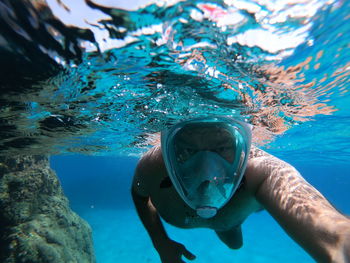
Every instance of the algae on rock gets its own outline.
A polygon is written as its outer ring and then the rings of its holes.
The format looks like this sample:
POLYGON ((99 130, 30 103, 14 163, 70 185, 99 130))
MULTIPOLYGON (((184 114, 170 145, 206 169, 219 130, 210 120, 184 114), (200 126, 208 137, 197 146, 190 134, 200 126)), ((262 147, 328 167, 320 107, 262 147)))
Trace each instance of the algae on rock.
POLYGON ((91 231, 90 226, 69 208, 69 203, 63 192, 59 181, 54 172, 50 167, 47 156, 19 156, 17 157, 0 157, 0 262, 7 263, 27 262, 46 263, 88 263, 95 262, 91 231))

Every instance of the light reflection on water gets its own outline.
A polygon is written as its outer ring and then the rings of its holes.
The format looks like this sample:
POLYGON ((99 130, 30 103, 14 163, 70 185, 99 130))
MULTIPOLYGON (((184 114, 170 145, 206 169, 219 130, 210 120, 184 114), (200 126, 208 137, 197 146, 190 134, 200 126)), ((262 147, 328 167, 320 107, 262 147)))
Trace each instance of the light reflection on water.
MULTIPOLYGON (((15 152, 24 146, 30 153, 51 152, 70 152, 96 154, 139 154, 157 140, 157 133, 168 125, 185 118, 212 114, 238 116, 253 124, 255 143, 276 151, 285 152, 308 148, 315 154, 324 149, 324 145, 317 146, 296 134, 316 133, 319 139, 329 137, 337 143, 329 150, 342 149, 336 158, 343 161, 349 157, 348 146, 347 104, 342 102, 347 100, 349 67, 348 27, 347 2, 325 1, 219 1, 208 3, 201 1, 188 1, 163 5, 150 5, 136 11, 105 8, 87 1, 94 13, 103 16, 98 22, 94 17, 87 17, 88 22, 80 21, 91 29, 97 44, 92 44, 91 33, 61 30, 52 22, 49 28, 63 48, 66 40, 71 39, 66 52, 56 52, 53 45, 44 45, 40 50, 65 67, 59 73, 35 83, 30 89, 20 89, 14 93, 6 92, 2 99, 5 103, 1 113, 6 133, 2 145, 3 150, 15 152), (78 46, 87 48, 79 61, 78 46), (80 41, 74 41, 74 33, 80 32, 80 41), (332 130, 323 130, 330 124, 334 125, 332 130), (285 138, 289 142, 280 144, 285 138)), ((19 24, 20 28, 30 37, 36 33, 19 24)), ((21 45, 16 38, 9 38, 1 34, 9 42, 21 45)), ((42 39, 31 37, 39 46, 42 39)))

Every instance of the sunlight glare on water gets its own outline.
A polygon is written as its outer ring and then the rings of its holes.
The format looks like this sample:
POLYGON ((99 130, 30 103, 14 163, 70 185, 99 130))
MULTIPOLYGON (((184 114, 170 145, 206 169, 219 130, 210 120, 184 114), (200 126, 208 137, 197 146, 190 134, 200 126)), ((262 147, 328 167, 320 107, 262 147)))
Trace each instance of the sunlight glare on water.
MULTIPOLYGON (((49 78, 35 83, 32 89, 19 97, 14 96, 2 98, 24 106, 19 110, 9 104, 7 109, 1 112, 3 118, 16 126, 16 132, 3 143, 2 148, 16 152, 21 142, 27 141, 31 152, 40 153, 44 148, 36 145, 48 145, 44 152, 61 153, 68 152, 106 155, 113 154, 138 155, 157 142, 159 131, 180 120, 198 116, 217 115, 227 115, 241 118, 254 125, 254 144, 285 153, 307 148, 312 152, 323 152, 325 147, 335 150, 328 142, 336 143, 340 150, 336 158, 346 160, 349 156, 348 146, 349 128, 347 96, 349 79, 348 11, 350 5, 345 1, 176 1, 137 2, 133 7, 126 9, 124 0, 116 7, 107 7, 111 2, 63 3, 67 6, 52 0, 48 2, 55 15, 70 26, 83 27, 93 34, 96 43, 87 37, 77 42, 83 52, 80 60, 65 57, 49 48, 40 49, 64 68, 49 78), (303 141, 303 135, 308 135, 310 139, 315 134, 326 139, 325 145, 313 145, 308 141, 303 141), (13 111, 20 111, 20 119, 15 121, 11 117, 13 111), (66 10, 73 10, 69 17, 62 15, 66 10), (299 134, 300 141, 295 141, 294 134, 299 134)), ((61 45, 68 36, 56 29, 52 30, 61 45)), ((79 58, 79 54, 71 45, 70 49, 79 58)), ((22 28, 29 36, 34 33, 22 28)))

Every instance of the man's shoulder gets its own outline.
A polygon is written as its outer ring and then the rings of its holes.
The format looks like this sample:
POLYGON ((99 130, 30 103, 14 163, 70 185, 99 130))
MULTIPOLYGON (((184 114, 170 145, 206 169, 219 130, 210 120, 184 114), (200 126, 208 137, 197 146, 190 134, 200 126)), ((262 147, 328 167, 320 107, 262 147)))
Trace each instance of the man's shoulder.
POLYGON ((254 192, 259 188, 261 184, 266 178, 272 174, 276 176, 283 176, 288 174, 290 170, 296 170, 293 166, 286 162, 273 155, 266 152, 256 147, 252 146, 251 149, 248 161, 246 172, 245 174, 247 183, 254 192))
POLYGON ((255 158, 263 157, 269 155, 268 153, 253 145, 252 145, 250 149, 249 156, 249 160, 251 160, 255 158))
POLYGON ((158 180, 161 180, 166 174, 166 170, 162 155, 161 148, 160 146, 155 146, 148 151, 142 156, 137 165, 135 173, 135 177, 142 178, 144 179, 141 179, 148 182, 151 184, 158 180))
POLYGON ((257 147, 253 146, 252 146, 250 150, 248 161, 248 164, 250 164, 254 166, 258 170, 270 168, 281 168, 288 167, 286 166, 292 167, 292 165, 267 152, 257 147))
POLYGON ((151 149, 144 154, 139 161, 136 169, 133 181, 133 188, 139 195, 144 196, 149 196, 152 192, 156 191, 156 187, 164 176, 164 173, 166 173, 165 167, 162 156, 160 147, 156 146, 151 149))
POLYGON ((147 173, 154 173, 160 170, 163 170, 165 167, 160 146, 158 145, 159 146, 155 146, 146 152, 141 158, 138 163, 137 168, 137 172, 139 172, 143 174, 147 173))

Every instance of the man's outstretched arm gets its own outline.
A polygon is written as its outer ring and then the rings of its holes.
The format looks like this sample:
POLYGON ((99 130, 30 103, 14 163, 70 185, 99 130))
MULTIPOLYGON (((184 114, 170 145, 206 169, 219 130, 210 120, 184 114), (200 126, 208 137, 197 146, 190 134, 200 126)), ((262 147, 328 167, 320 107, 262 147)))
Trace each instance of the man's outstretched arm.
POLYGON ((152 187, 152 172, 154 172, 151 166, 153 166, 152 158, 152 154, 148 154, 139 162, 133 182, 131 191, 133 200, 138 214, 152 241, 154 247, 157 251, 161 259, 162 263, 178 263, 183 262, 182 255, 191 260, 196 257, 186 249, 185 246, 170 239, 166 232, 156 209, 153 205, 150 198, 149 192, 152 187))
POLYGON ((249 166, 249 174, 254 174, 262 179, 256 191, 256 198, 278 222, 290 236, 318 262, 331 263, 350 263, 350 220, 339 212, 326 200, 324 196, 302 178, 298 171, 290 165, 270 155, 265 155, 254 160, 254 165, 249 166))

